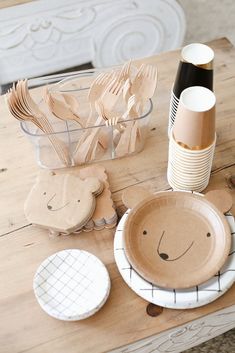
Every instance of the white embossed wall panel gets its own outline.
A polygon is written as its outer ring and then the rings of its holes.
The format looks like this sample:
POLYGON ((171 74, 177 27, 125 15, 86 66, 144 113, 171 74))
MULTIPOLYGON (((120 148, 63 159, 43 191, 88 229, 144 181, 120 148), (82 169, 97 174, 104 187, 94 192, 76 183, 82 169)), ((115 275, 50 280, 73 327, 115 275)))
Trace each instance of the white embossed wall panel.
POLYGON ((48 1, 42 0, 0 10, 0 85, 20 78, 38 76, 75 66, 91 61, 96 67, 108 66, 118 64, 130 58, 136 58, 151 55, 163 51, 176 48, 182 44, 185 32, 185 21, 183 11, 175 0, 86 0, 53 0, 48 1))

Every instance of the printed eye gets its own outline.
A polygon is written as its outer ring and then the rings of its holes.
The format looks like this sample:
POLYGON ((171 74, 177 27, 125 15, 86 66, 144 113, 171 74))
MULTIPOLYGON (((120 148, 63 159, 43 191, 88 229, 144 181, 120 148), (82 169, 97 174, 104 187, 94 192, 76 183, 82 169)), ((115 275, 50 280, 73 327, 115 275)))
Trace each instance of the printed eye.
POLYGON ((44 192, 43 195, 46 195, 46 192, 44 192))
POLYGON ((78 204, 80 201, 81 200, 77 200, 78 204))
POLYGON ((147 231, 145 229, 143 232, 143 235, 147 235, 147 231))
POLYGON ((207 237, 210 237, 211 235, 212 234, 208 232, 207 235, 207 237))

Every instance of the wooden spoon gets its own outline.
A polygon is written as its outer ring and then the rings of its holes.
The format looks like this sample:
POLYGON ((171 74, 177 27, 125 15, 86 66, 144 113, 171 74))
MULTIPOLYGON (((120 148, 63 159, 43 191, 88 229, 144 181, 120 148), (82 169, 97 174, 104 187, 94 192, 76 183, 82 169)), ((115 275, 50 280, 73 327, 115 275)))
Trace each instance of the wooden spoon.
POLYGON ((73 107, 74 108, 78 106, 78 104, 76 99, 74 96, 75 101, 69 97, 64 95, 60 95, 50 92, 47 87, 46 87, 43 92, 43 97, 49 108, 53 114, 57 117, 62 120, 70 120, 75 121, 82 127, 84 126, 83 125, 77 113, 76 114, 74 113, 75 109, 71 109, 71 103, 73 107), (70 101, 70 105, 66 102, 70 101), (58 99, 60 98, 64 99, 62 100, 58 99))

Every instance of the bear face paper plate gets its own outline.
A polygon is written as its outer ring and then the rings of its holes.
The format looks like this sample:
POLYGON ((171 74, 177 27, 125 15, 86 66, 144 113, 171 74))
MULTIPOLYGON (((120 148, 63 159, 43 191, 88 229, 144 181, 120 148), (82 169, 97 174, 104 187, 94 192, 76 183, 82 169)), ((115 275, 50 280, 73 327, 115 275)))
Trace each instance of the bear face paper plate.
POLYGON ((220 210, 204 197, 186 192, 161 192, 154 195, 149 196, 140 202, 137 202, 131 211, 125 223, 124 232, 124 246, 127 258, 133 267, 142 277, 156 285, 167 288, 188 288, 205 282, 218 272, 225 262, 228 256, 231 245, 231 235, 229 227, 223 214, 220 210))
POLYGON ((128 261, 125 252, 123 238, 123 230, 125 227, 125 223, 129 216, 130 210, 128 210, 123 216, 118 224, 114 239, 114 251, 115 261, 121 276, 127 285, 139 296, 148 302, 167 308, 178 309, 187 309, 199 307, 207 304, 215 300, 224 294, 235 282, 235 223, 234 218, 230 213, 225 216, 230 228, 232 243, 229 255, 225 263, 218 273, 202 284, 185 289, 171 289, 159 287, 141 277, 128 261))
POLYGON ((41 172, 37 178, 25 202, 24 209, 25 215, 29 222, 35 225, 50 229, 52 232, 69 234, 82 228, 91 218, 95 210, 96 204, 96 196, 102 192, 103 188, 103 184, 98 178, 92 177, 88 177, 83 180, 76 176, 69 173, 61 174, 41 172))

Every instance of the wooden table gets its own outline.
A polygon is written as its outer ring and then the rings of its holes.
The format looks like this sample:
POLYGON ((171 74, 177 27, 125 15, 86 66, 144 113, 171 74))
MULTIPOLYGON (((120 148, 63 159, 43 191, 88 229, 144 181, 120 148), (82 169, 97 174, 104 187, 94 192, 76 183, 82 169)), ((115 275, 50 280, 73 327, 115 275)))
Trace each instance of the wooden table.
POLYGON ((32 2, 32 0, 2 0, 0 4, 0 9, 3 8, 11 7, 14 6, 24 4, 30 2, 32 2))
MULTIPOLYGON (((0 352, 9 353, 31 352, 82 353, 95 353, 111 351, 120 352, 164 352, 163 347, 171 347, 171 352, 179 352, 228 330, 235 326, 235 285, 220 299, 201 308, 186 310, 177 310, 163 309, 157 317, 151 317, 146 312, 147 302, 137 296, 123 281, 114 262, 113 249, 113 238, 114 230, 99 231, 64 237, 49 238, 47 231, 33 227, 25 220, 23 209, 24 201, 39 170, 36 164, 32 147, 20 130, 18 124, 8 113, 3 97, 0 97, 0 148, 1 152, 0 175, 1 196, 0 201, 1 212, 0 221, 1 230, 0 245, 1 256, 0 269, 1 276, 0 287, 0 352), (78 248, 87 250, 97 255, 106 264, 112 280, 111 294, 105 306, 94 316, 81 322, 61 322, 46 315, 37 304, 32 288, 33 275, 39 264, 48 256, 55 252, 67 248, 78 248)), ((157 92, 154 98, 154 110, 150 128, 150 134, 143 152, 135 156, 103 163, 109 175, 112 194, 120 216, 125 210, 121 200, 122 191, 131 185, 142 185, 153 191, 169 189, 166 177, 168 140, 167 133, 169 98, 171 86, 174 79, 179 57, 179 51, 173 51, 143 60, 158 65, 159 79, 157 92)), ((224 188, 234 195, 235 149, 234 99, 235 95, 235 49, 225 38, 209 43, 215 51, 215 90, 217 98, 217 144, 210 183, 207 189, 224 188)), ((72 171, 76 173, 76 167, 72 171)))

